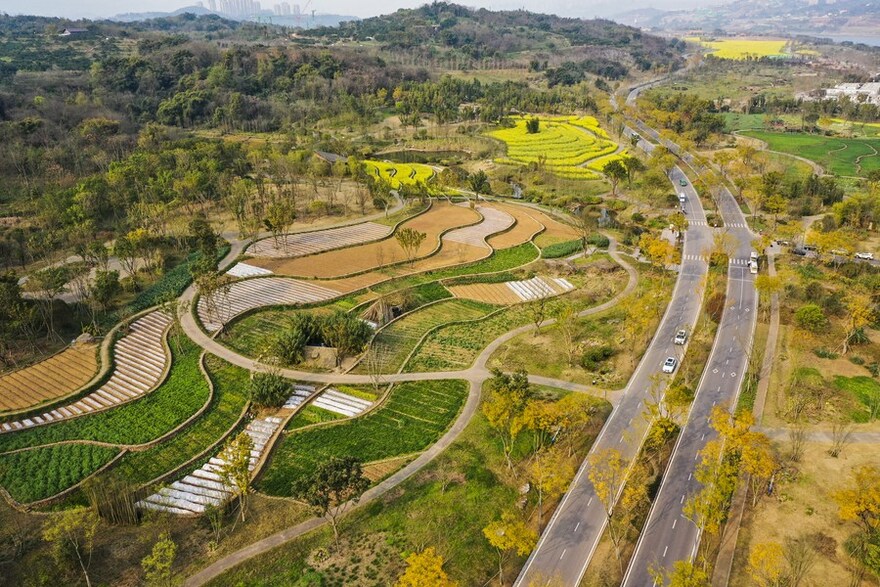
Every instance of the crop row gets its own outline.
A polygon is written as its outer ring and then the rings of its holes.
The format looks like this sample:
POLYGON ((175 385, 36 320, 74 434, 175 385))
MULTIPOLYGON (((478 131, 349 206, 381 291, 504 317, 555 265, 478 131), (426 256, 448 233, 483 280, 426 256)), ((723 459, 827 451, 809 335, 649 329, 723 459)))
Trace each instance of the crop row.
MULTIPOLYGON (((382 372, 392 372, 398 369, 419 340, 430 330, 442 324, 455 320, 465 320, 478 318, 492 311, 492 306, 467 300, 454 299, 442 301, 407 315, 392 323, 380 332, 374 342, 375 347, 382 349, 381 364, 382 372)), ((358 367, 357 372, 366 372, 369 366, 363 363, 358 367)))
POLYGON ((289 433, 284 436, 264 476, 259 483, 259 489, 273 495, 291 495, 291 484, 331 457, 354 456, 364 463, 421 451, 437 441, 451 424, 467 397, 468 390, 466 382, 456 380, 410 382, 399 384, 390 392, 390 396, 380 408, 366 415, 335 425, 322 426, 289 433))
POLYGON ((119 450, 115 448, 86 444, 63 444, 44 447, 39 447, 16 453, 0 455, 0 483, 14 499, 22 503, 29 503, 50 497, 74 485, 104 465, 117 455, 119 450))
POLYGON ((48 425, 0 435, 0 453, 16 449, 41 445, 67 440, 89 440, 117 444, 142 444, 158 438, 181 424, 205 404, 209 395, 208 386, 199 368, 199 357, 201 349, 185 337, 181 337, 181 346, 179 350, 172 344, 173 362, 167 379, 154 391, 135 401, 101 412, 48 425))
POLYGON ((114 467, 122 476, 133 483, 145 483, 168 471, 172 470, 196 456, 203 450, 221 438, 235 423, 240 416, 248 400, 249 371, 235 366, 209 354, 205 360, 205 367, 214 385, 214 397, 208 408, 189 426, 169 439, 144 451, 127 453, 114 467))

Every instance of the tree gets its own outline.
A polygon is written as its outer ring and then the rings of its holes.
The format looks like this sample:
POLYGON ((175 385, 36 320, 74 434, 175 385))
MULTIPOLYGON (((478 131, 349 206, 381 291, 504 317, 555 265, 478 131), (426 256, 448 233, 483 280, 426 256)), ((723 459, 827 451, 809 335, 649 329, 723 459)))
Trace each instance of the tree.
POLYGON ((590 454, 588 476, 598 498, 603 506, 609 528, 609 535, 615 548, 616 556, 620 565, 622 565, 620 546, 624 536, 619 531, 619 526, 613 525, 612 521, 615 505, 626 481, 627 473, 629 466, 617 449, 609 448, 590 454))
POLYGON ((761 587, 780 587, 785 574, 785 564, 784 551, 780 543, 771 542, 756 544, 749 554, 748 562, 749 566, 749 575, 756 586, 761 587))
POLYGON ((853 338, 856 333, 860 331, 873 322, 875 314, 875 308, 871 295, 863 291, 857 290, 851 290, 848 294, 845 301, 845 305, 847 313, 846 318, 845 337, 842 346, 842 354, 846 354, 853 338))
POLYGON ((341 311, 337 311, 331 315, 323 317, 320 323, 320 332, 324 342, 328 345, 336 349, 337 365, 347 356, 361 352, 373 334, 371 327, 356 316, 341 311))
POLYGON ((815 304, 806 304, 795 310, 795 321, 799 327, 810 332, 817 333, 823 332, 827 329, 828 321, 821 307, 815 304))
POLYGON ((574 364, 574 358, 577 345, 578 319, 577 312, 573 304, 565 301, 558 309, 555 315, 556 321, 556 327, 563 339, 568 357, 568 365, 574 364))
POLYGON ((250 490, 251 469, 250 460, 254 445, 252 438, 246 431, 242 431, 225 445, 220 455, 220 459, 224 462, 217 470, 222 482, 239 501, 240 520, 245 522, 246 516, 248 494, 250 490))
POLYGON ((472 191, 478 196, 481 194, 491 194, 491 188, 488 176, 482 169, 468 176, 468 183, 472 191))
POLYGON ((675 253, 675 248, 668 240, 650 235, 649 233, 645 233, 640 237, 639 244, 640 248, 648 259, 652 266, 662 269, 672 263, 675 253))
POLYGON ((144 572, 147 585, 158 587, 170 587, 172 584, 172 568, 177 552, 177 546, 168 532, 163 532, 154 546, 150 555, 148 555, 141 561, 141 565, 144 572))
POLYGON ((535 325, 534 336, 537 336, 540 326, 544 321, 546 317, 547 307, 550 299, 549 296, 542 296, 527 304, 526 309, 532 319, 533 324, 535 325))
POLYGON ((265 373, 255 373, 252 377, 249 384, 249 395, 252 402, 259 407, 264 407, 279 408, 284 405, 290 394, 290 383, 277 372, 267 372, 265 373))
POLYGON ((621 159, 626 170, 627 178, 627 184, 631 187, 635 174, 645 171, 646 168, 643 162, 639 158, 628 156, 626 156, 621 159))
POLYGON ((128 235, 121 235, 115 241, 113 247, 113 254, 118 260, 132 281, 133 286, 137 289, 137 262, 139 254, 134 242, 128 235))
POLYGON ((105 271, 97 270, 91 286, 91 299, 100 306, 102 310, 107 311, 111 306, 113 300, 121 291, 118 271, 105 271))
POLYGON ((397 241, 404 253, 408 262, 413 263, 420 247, 427 237, 426 233, 420 232, 411 228, 402 228, 396 232, 395 237, 397 241))
POLYGON ((694 562, 687 560, 681 560, 675 562, 671 571, 667 573, 661 568, 651 568, 649 572, 653 580, 655 585, 666 585, 669 587, 710 587, 710 579, 707 572, 703 569, 695 565, 694 562))
POLYGON ((742 472, 748 476, 752 497, 752 506, 756 506, 759 499, 763 494, 771 478, 778 468, 779 464, 769 438, 764 433, 752 432, 747 435, 741 450, 740 464, 742 472))
POLYGON ((528 380, 527 374, 523 371, 518 371, 510 375, 504 373, 494 369, 492 378, 488 382, 488 394, 481 408, 488 421, 489 425, 498 433, 509 470, 513 470, 511 455, 513 444, 523 426, 522 416, 527 404, 534 394, 528 380))
POLYGON ((562 495, 565 491, 574 475, 574 467, 558 445, 553 445, 539 451, 533 458, 528 467, 528 479, 537 492, 538 500, 537 508, 539 527, 542 521, 544 498, 552 500, 562 495))
POLYGON ((434 547, 428 547, 420 553, 413 553, 406 560, 407 568, 396 583, 394 587, 457 587, 458 583, 450 580, 442 567, 444 562, 442 557, 436 553, 434 547))
POLYGON ((854 470, 849 485, 832 493, 832 497, 839 507, 839 515, 842 520, 854 522, 864 534, 869 534, 880 529, 880 469, 872 465, 865 465, 854 470))
POLYGON ((91 586, 89 571, 95 535, 99 524, 99 518, 95 510, 79 507, 50 515, 43 527, 43 539, 51 544, 54 558, 58 564, 63 564, 66 560, 73 558, 83 574, 87 586, 91 586))
POLYGON ((27 290, 35 294, 40 303, 40 308, 48 337, 56 335, 54 318, 55 312, 55 298, 63 292, 69 279, 69 272, 65 266, 51 266, 37 271, 30 275, 26 285, 27 290))
POLYGON ((286 233, 297 217, 295 208, 291 200, 284 198, 279 198, 267 206, 263 220, 264 226, 271 232, 276 248, 278 245, 278 237, 284 233, 285 247, 287 243, 287 237, 286 233))
POLYGON ((604 165, 602 169, 603 173, 607 178, 611 184, 612 188, 612 196, 617 196, 617 188, 620 181, 628 179, 629 175, 627 168, 620 159, 613 159, 604 165))
POLYGON ((670 216, 669 221, 672 226, 675 230, 679 239, 687 230, 689 226, 689 222, 684 214, 680 212, 675 212, 670 216))
POLYGON ((515 514, 508 512, 504 512, 499 520, 493 521, 483 529, 483 534, 489 542, 498 552, 499 572, 499 581, 503 586, 503 564, 507 554, 514 551, 520 556, 524 556, 529 553, 537 542, 537 533, 528 527, 526 523, 515 514))
POLYGON ((363 474, 361 462, 353 457, 332 457, 315 469, 310 476, 298 478, 292 485, 292 492, 294 496, 307 502, 319 516, 328 518, 333 528, 335 544, 339 548, 339 535, 338 522, 349 506, 357 502, 370 483, 363 474))
POLYGON ((528 134, 538 134, 540 125, 540 120, 536 117, 532 117, 526 120, 526 130, 528 134))

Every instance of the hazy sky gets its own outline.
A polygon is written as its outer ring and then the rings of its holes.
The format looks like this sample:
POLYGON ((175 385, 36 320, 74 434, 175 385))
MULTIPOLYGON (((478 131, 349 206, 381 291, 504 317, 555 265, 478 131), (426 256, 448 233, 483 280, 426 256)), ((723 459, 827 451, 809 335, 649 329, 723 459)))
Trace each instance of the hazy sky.
MULTIPOLYGON (((0 12, 11 14, 32 14, 58 16, 73 18, 78 17, 97 18, 128 12, 172 11, 185 6, 197 4, 195 0, 0 0, 0 12)), ((616 0, 553 0, 549 2, 536 0, 459 0, 460 4, 497 9, 523 8, 538 12, 549 12, 565 16, 580 16, 611 15, 638 7, 653 6, 667 9, 692 7, 698 4, 707 5, 717 3, 712 0, 631 0, 622 3, 616 0)), ((400 7, 413 7, 425 4, 427 0, 380 0, 376 2, 364 2, 360 0, 312 0, 308 10, 314 9, 318 13, 333 13, 363 17, 392 12, 400 7)), ((263 8, 270 9, 278 0, 262 0, 263 8)), ((304 4, 306 0, 286 0, 291 3, 304 4)))

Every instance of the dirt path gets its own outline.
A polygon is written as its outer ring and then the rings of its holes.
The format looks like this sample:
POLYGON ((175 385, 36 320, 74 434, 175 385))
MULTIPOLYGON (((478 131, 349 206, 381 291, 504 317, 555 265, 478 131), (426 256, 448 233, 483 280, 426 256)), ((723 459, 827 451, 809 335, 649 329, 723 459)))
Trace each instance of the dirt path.
POLYGON ((873 151, 873 154, 863 155, 858 156, 854 161, 856 166, 857 174, 862 174, 861 161, 865 158, 871 157, 875 157, 879 154, 876 148, 873 147, 869 142, 865 142, 865 145, 873 151))

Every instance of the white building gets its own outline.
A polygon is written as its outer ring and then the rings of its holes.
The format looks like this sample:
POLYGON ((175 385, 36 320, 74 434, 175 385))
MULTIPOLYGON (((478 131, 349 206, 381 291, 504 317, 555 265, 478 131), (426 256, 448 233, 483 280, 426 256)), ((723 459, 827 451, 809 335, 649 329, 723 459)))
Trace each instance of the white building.
POLYGON ((825 90, 825 97, 839 99, 845 96, 854 102, 862 102, 874 104, 880 106, 880 82, 873 82, 864 84, 856 83, 844 83, 825 90))

